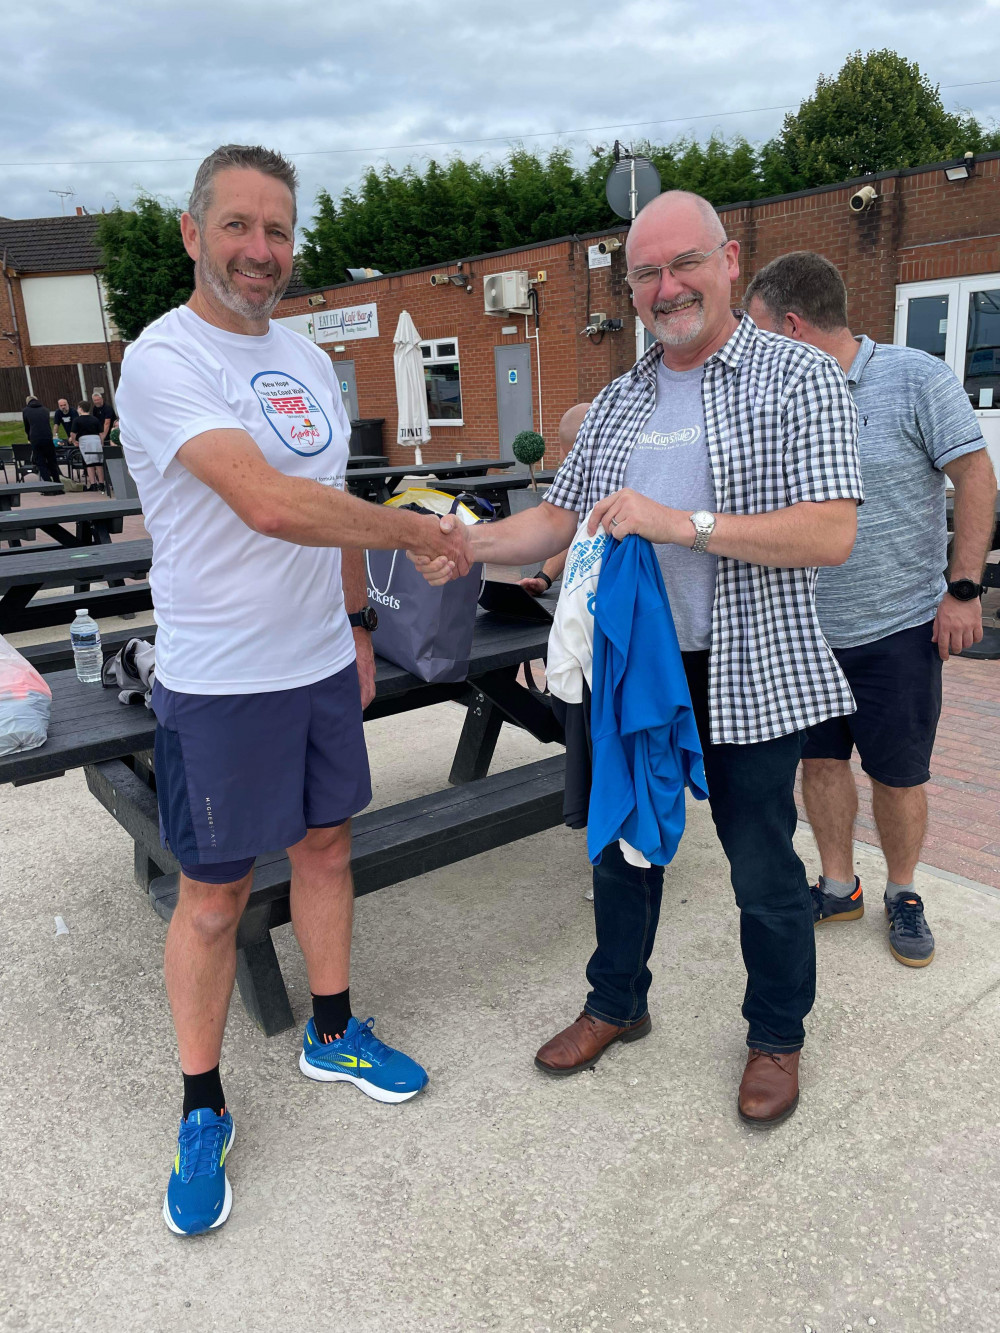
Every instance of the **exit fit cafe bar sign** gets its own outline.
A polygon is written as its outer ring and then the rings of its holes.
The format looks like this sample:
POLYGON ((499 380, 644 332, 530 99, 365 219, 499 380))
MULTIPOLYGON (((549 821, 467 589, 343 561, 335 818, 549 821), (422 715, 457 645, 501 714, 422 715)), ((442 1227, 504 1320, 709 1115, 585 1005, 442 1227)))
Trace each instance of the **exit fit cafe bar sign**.
POLYGON ((314 318, 315 339, 318 344, 379 337, 377 307, 375 302, 366 304, 320 312, 314 318))

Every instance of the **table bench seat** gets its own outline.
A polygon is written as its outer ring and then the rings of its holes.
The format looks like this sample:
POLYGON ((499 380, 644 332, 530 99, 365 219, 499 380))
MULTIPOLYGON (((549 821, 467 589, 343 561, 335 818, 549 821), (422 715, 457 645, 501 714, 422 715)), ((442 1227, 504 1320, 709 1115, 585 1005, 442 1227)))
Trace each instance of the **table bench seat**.
MULTIPOLYGON (((352 869, 357 897, 561 824, 565 757, 559 755, 356 817, 353 823, 352 869)), ((253 889, 237 934, 237 982, 246 1010, 268 1037, 291 1027, 294 1019, 269 932, 289 922, 290 864, 283 850, 257 857, 253 889)), ((134 839, 136 876, 158 914, 168 922, 177 903, 180 870, 174 857, 160 847, 156 795, 140 774, 119 759, 87 766, 86 775, 90 790, 134 839)))

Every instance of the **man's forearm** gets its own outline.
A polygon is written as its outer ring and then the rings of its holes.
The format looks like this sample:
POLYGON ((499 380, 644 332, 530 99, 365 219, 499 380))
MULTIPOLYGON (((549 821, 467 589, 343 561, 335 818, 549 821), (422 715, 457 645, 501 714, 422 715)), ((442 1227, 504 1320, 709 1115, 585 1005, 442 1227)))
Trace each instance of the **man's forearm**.
POLYGON ((363 609, 368 602, 366 572, 363 552, 357 548, 349 548, 342 551, 342 583, 347 614, 353 614, 363 609))
POLYGON ((426 520, 412 512, 389 508, 356 498, 336 488, 303 478, 283 477, 271 487, 252 526, 263 533, 298 545, 323 547, 336 546, 347 550, 411 548, 424 550, 426 543, 426 520))
POLYGON ((575 511, 562 509, 544 501, 537 506, 498 522, 474 525, 469 531, 475 560, 504 565, 524 565, 541 561, 566 549, 572 540, 579 523, 579 517, 575 511))
POLYGON ((715 528, 707 548, 710 553, 730 557, 749 563, 781 568, 802 568, 839 565, 849 557, 856 534, 856 506, 853 499, 821 502, 803 502, 786 508, 753 515, 717 514, 715 528))
POLYGON ((955 478, 953 521, 954 534, 948 572, 949 581, 967 578, 978 583, 991 547, 995 523, 996 481, 990 476, 967 473, 955 478))

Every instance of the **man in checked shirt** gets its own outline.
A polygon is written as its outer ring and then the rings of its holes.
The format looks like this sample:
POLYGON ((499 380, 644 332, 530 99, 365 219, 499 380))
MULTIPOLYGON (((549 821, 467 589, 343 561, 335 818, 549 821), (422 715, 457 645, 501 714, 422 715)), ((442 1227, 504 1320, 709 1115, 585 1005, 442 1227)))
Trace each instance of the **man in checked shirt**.
MULTIPOLYGON (((749 1051, 737 1101, 740 1117, 753 1126, 771 1127, 791 1115, 797 1105, 799 1055, 816 988, 812 902, 804 869, 791 841, 797 823, 793 787, 804 728, 854 710, 851 692, 819 628, 813 596, 818 566, 842 564, 852 549, 862 491, 855 410, 845 376, 835 362, 808 346, 762 332, 731 309, 731 285, 738 276, 739 243, 729 240, 713 207, 697 195, 673 191, 657 197, 634 221, 627 244, 628 280, 637 314, 658 340, 631 369, 599 393, 542 504, 503 522, 470 529, 474 559, 516 565, 544 559, 568 545, 584 513, 618 540, 636 532, 655 544, 678 636, 704 751, 713 820, 730 864, 748 980, 743 1008, 749 1051)), ((613 843, 593 870, 597 946, 586 971, 591 988, 579 1019, 540 1047, 535 1062, 546 1073, 563 1076, 592 1067, 612 1043, 635 1041, 650 1032, 648 966, 660 908, 663 871, 632 867, 613 843)), ((444 562, 415 559, 431 581, 446 581, 444 562)))

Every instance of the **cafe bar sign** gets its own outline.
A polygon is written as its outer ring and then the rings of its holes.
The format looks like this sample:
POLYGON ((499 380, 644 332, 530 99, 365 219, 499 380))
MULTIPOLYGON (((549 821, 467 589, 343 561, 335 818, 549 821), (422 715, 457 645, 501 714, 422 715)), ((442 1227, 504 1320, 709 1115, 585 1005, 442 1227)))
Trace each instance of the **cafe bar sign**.
POLYGON ((316 342, 320 344, 379 337, 377 310, 377 304, 373 302, 365 304, 318 312, 313 318, 316 342))

